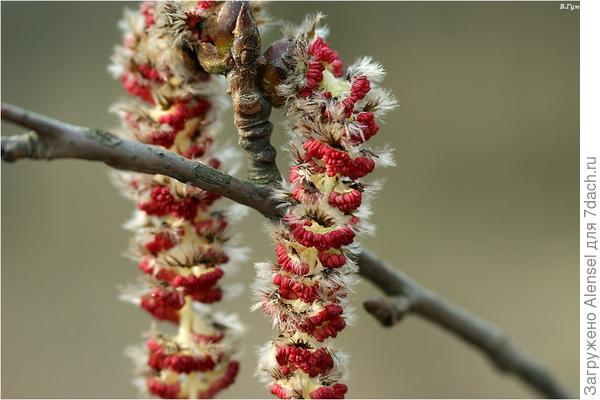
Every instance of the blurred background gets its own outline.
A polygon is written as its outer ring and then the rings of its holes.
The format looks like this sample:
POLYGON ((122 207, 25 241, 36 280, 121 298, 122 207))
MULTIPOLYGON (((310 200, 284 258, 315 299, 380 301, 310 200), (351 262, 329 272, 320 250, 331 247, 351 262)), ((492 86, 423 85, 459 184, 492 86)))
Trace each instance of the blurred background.
MULTIPOLYGON (((578 383, 578 231, 579 13, 560 10, 558 2, 276 2, 268 6, 273 16, 298 23, 306 13, 322 10, 331 29, 330 42, 348 64, 361 55, 371 55, 385 66, 389 74, 386 82, 400 102, 372 143, 396 147, 397 168, 377 172, 388 180, 375 205, 376 235, 361 242, 433 290, 502 327, 510 337, 546 365, 575 393, 578 383)), ((137 267, 123 256, 130 236, 121 227, 135 207, 109 183, 108 168, 100 163, 70 161, 2 163, 2 294, 2 397, 134 397, 131 368, 122 350, 138 341, 152 319, 145 313, 117 300, 117 286, 137 279, 137 267)), ((117 24, 127 4, 119 2, 1 2, 1 99, 76 124, 111 129, 118 121, 106 109, 125 92, 106 72, 113 46, 121 40, 117 24)), ((387 330, 362 310, 361 301, 380 292, 365 281, 356 285, 357 322, 342 333, 335 344, 351 354, 350 398, 529 397, 535 395, 515 379, 497 373, 482 355, 453 336, 414 316, 387 330)), ((270 397, 268 392, 254 377, 256 347, 271 339, 271 325, 260 312, 251 312, 249 291, 217 307, 237 312, 248 328, 239 379, 222 397, 270 397)), ((254 211, 238 226, 246 244, 252 248, 251 260, 275 259, 271 243, 261 232, 264 220, 254 211)), ((249 285, 255 276, 251 261, 226 281, 249 285)), ((274 143, 280 148, 285 141, 276 109, 274 143)), ((233 124, 229 123, 220 138, 235 141, 233 124)), ((17 127, 2 123, 2 135, 22 132, 17 127)), ((276 28, 262 41, 267 44, 279 36, 276 28)), ((282 169, 288 164, 282 152, 279 162, 282 169)))

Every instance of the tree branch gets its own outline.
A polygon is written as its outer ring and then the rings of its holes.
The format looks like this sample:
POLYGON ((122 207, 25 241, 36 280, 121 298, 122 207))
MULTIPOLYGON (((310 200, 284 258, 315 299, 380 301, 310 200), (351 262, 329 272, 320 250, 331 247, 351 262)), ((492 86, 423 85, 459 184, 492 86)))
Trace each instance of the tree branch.
POLYGON ((392 326, 410 313, 416 314, 453 333, 485 353, 493 364, 501 371, 514 374, 541 394, 549 398, 570 398, 568 392, 540 364, 519 348, 498 328, 461 308, 421 285, 369 251, 364 249, 358 259, 361 275, 372 282, 392 298, 369 298, 364 304, 365 309, 385 326, 392 326))
MULTIPOLYGON (((16 161, 20 159, 44 159, 48 160, 64 158, 100 161, 116 168, 144 173, 165 175, 221 195, 239 203, 255 209, 272 220, 278 220, 284 211, 273 200, 272 187, 258 185, 233 177, 194 161, 189 160, 161 148, 119 138, 109 132, 72 125, 2 102, 2 118, 36 132, 1 138, 1 153, 3 161, 16 161)), ((503 371, 514 374, 540 393, 549 398, 570 398, 568 392, 542 367, 507 338, 499 329, 464 310, 419 284, 387 263, 379 259, 368 250, 363 250, 357 259, 360 269, 360 274, 393 299, 370 299, 365 302, 365 308, 386 326, 392 325, 408 313, 418 315, 453 333, 485 353, 496 367, 503 371)))
POLYGON ((271 188, 261 187, 226 174, 200 163, 185 158, 163 148, 123 139, 105 131, 68 124, 21 108, 10 104, 2 103, 1 118, 35 131, 26 134, 1 138, 1 156, 3 161, 14 161, 25 158, 50 160, 63 158, 80 159, 103 162, 114 168, 144 173, 165 175, 208 191, 217 193, 234 201, 255 209, 269 218, 276 218, 276 208, 270 196, 271 188))

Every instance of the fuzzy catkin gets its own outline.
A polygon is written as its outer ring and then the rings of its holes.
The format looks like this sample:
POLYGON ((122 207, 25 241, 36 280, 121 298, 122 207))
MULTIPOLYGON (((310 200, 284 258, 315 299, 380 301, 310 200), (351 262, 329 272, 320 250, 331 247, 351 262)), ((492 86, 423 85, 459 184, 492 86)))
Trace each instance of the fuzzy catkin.
MULTIPOLYGON (((218 204, 219 195, 184 184, 166 176, 131 173, 119 173, 117 178, 123 191, 137 203, 135 216, 126 226, 134 232, 132 253, 144 275, 144 284, 125 289, 122 297, 140 306, 158 320, 177 326, 175 334, 160 333, 153 328, 144 347, 132 349, 130 353, 138 365, 139 385, 143 392, 166 398, 210 398, 233 382, 240 367, 235 358, 241 327, 235 316, 216 312, 207 305, 220 301, 226 291, 219 283, 232 261, 242 261, 243 251, 228 245, 230 221, 241 208, 233 207, 228 211, 218 204)), ((230 170, 233 166, 232 149, 216 150, 213 143, 221 117, 226 89, 223 78, 207 74, 191 59, 185 42, 209 40, 201 28, 203 21, 214 18, 222 4, 210 1, 190 2, 144 2, 138 11, 127 11, 121 26, 124 32, 122 45, 116 48, 110 69, 133 98, 119 102, 112 107, 123 122, 123 135, 164 148, 212 167, 230 170)))
POLYGON ((360 180, 372 171, 376 164, 389 164, 393 162, 388 151, 377 151, 365 147, 365 142, 378 132, 377 118, 395 106, 395 100, 388 92, 377 87, 384 74, 383 69, 368 58, 362 58, 350 67, 345 75, 339 55, 329 47, 325 40, 326 30, 318 27, 320 15, 307 18, 299 28, 287 30, 289 47, 279 66, 286 76, 273 91, 282 99, 291 130, 290 151, 294 157, 289 173, 289 187, 279 195, 289 206, 281 224, 274 229, 277 263, 257 263, 256 293, 259 301, 257 307, 272 319, 276 332, 276 339, 266 344, 260 351, 259 373, 268 384, 272 393, 281 398, 343 398, 347 390, 346 356, 332 347, 331 341, 346 325, 351 315, 347 299, 357 269, 352 250, 355 234, 371 230, 366 221, 369 211, 365 201, 378 186, 365 184, 360 180))

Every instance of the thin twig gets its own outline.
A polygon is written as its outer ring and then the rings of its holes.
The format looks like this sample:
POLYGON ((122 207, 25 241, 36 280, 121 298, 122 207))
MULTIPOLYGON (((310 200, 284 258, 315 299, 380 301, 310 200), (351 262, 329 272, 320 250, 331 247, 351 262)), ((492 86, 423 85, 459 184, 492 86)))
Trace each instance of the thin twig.
POLYGON ((379 320, 385 326, 391 326, 410 313, 416 314, 453 333, 485 353, 496 367, 503 372, 515 374, 541 394, 549 398, 571 398, 568 392, 539 363, 517 346, 498 328, 461 308, 421 285, 369 251, 364 249, 358 259, 362 276, 371 281, 379 288, 392 297, 388 299, 384 298, 375 298, 367 300, 364 304, 366 310, 379 320))
POLYGON ((276 163, 276 151, 270 142, 273 126, 269 119, 271 112, 271 105, 260 90, 258 76, 259 70, 264 62, 264 57, 261 56, 261 41, 256 23, 247 4, 243 2, 237 19, 231 53, 234 63, 234 67, 227 77, 234 113, 234 121, 238 129, 240 146, 244 149, 248 159, 248 176, 251 181, 263 185, 278 183, 281 179, 276 163))
MULTIPOLYGON (((187 159, 158 147, 121 139, 108 132, 72 125, 2 102, 2 118, 34 131, 29 133, 10 137, 1 137, 1 152, 3 161, 16 161, 20 159, 44 159, 48 160, 64 158, 101 161, 115 168, 151 174, 165 175, 215 193, 255 209, 270 219, 278 220, 283 212, 272 199, 272 188, 247 182, 187 159)), ((443 298, 413 280, 364 248, 358 258, 360 274, 388 295, 393 296, 393 300, 379 299, 366 300, 365 308, 386 325, 391 326, 409 312, 418 315, 453 333, 487 354, 495 366, 503 371, 515 374, 527 384, 548 398, 570 398, 568 392, 539 364, 515 345, 496 327, 443 298)))

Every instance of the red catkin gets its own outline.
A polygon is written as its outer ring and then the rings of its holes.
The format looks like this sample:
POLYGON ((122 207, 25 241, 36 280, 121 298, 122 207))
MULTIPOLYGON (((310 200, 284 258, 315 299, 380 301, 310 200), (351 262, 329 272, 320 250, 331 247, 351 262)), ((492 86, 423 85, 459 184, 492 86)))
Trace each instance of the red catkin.
MULTIPOLYGON (((146 359, 141 361, 147 368, 142 371, 149 394, 164 398, 179 398, 212 397, 235 381, 240 364, 233 359, 238 328, 231 318, 219 316, 203 305, 220 301, 224 292, 219 283, 224 274, 223 267, 229 260, 225 244, 228 240, 228 215, 213 204, 222 197, 163 176, 138 174, 123 175, 128 192, 136 201, 139 218, 135 219, 135 254, 140 254, 139 268, 146 278, 143 290, 122 297, 131 298, 157 320, 177 325, 177 335, 154 333, 146 344, 146 359)), ((215 1, 173 2, 170 6, 178 11, 169 17, 171 23, 179 23, 181 32, 167 31, 160 25, 168 11, 161 2, 142 2, 138 13, 128 13, 124 23, 126 28, 122 45, 116 48, 112 68, 128 93, 142 100, 119 103, 116 108, 125 128, 141 142, 158 146, 187 158, 197 160, 216 169, 221 167, 220 155, 212 147, 216 118, 214 106, 221 103, 218 81, 207 74, 199 73, 175 43, 181 35, 206 41, 212 41, 205 28, 212 25, 208 19, 216 17, 224 3, 215 1), (158 56, 156 50, 167 44, 170 50, 158 56)))
POLYGON ((360 206, 362 199, 362 193, 357 190, 352 190, 351 192, 341 193, 332 191, 329 197, 329 204, 336 207, 344 212, 348 212, 356 210, 360 206))
POLYGON ((264 289, 266 282, 260 282, 259 289, 260 308, 273 319, 277 328, 277 339, 266 345, 261 357, 261 369, 269 382, 271 393, 280 398, 344 398, 348 386, 331 380, 342 376, 339 363, 346 359, 337 356, 328 339, 335 338, 346 326, 347 311, 344 307, 349 291, 350 275, 354 269, 349 263, 347 249, 361 228, 361 222, 356 213, 360 210, 366 185, 358 181, 374 170, 376 153, 361 146, 377 133, 376 112, 383 91, 373 93, 373 85, 366 71, 381 70, 367 66, 364 60, 353 67, 353 72, 344 76, 339 56, 317 32, 314 21, 306 21, 307 30, 290 39, 295 47, 291 53, 294 67, 287 72, 291 75, 277 88, 286 99, 284 106, 291 123, 294 142, 291 153, 297 156, 288 173, 290 187, 288 193, 290 205, 275 235, 277 264, 259 265, 260 279, 270 278, 268 289, 264 289), (273 368, 273 353, 277 367, 273 368))
POLYGON ((185 302, 182 293, 161 288, 156 288, 142 295, 140 305, 142 308, 152 314, 156 319, 168 321, 175 323, 179 323, 179 316, 178 312, 183 306, 185 302))

